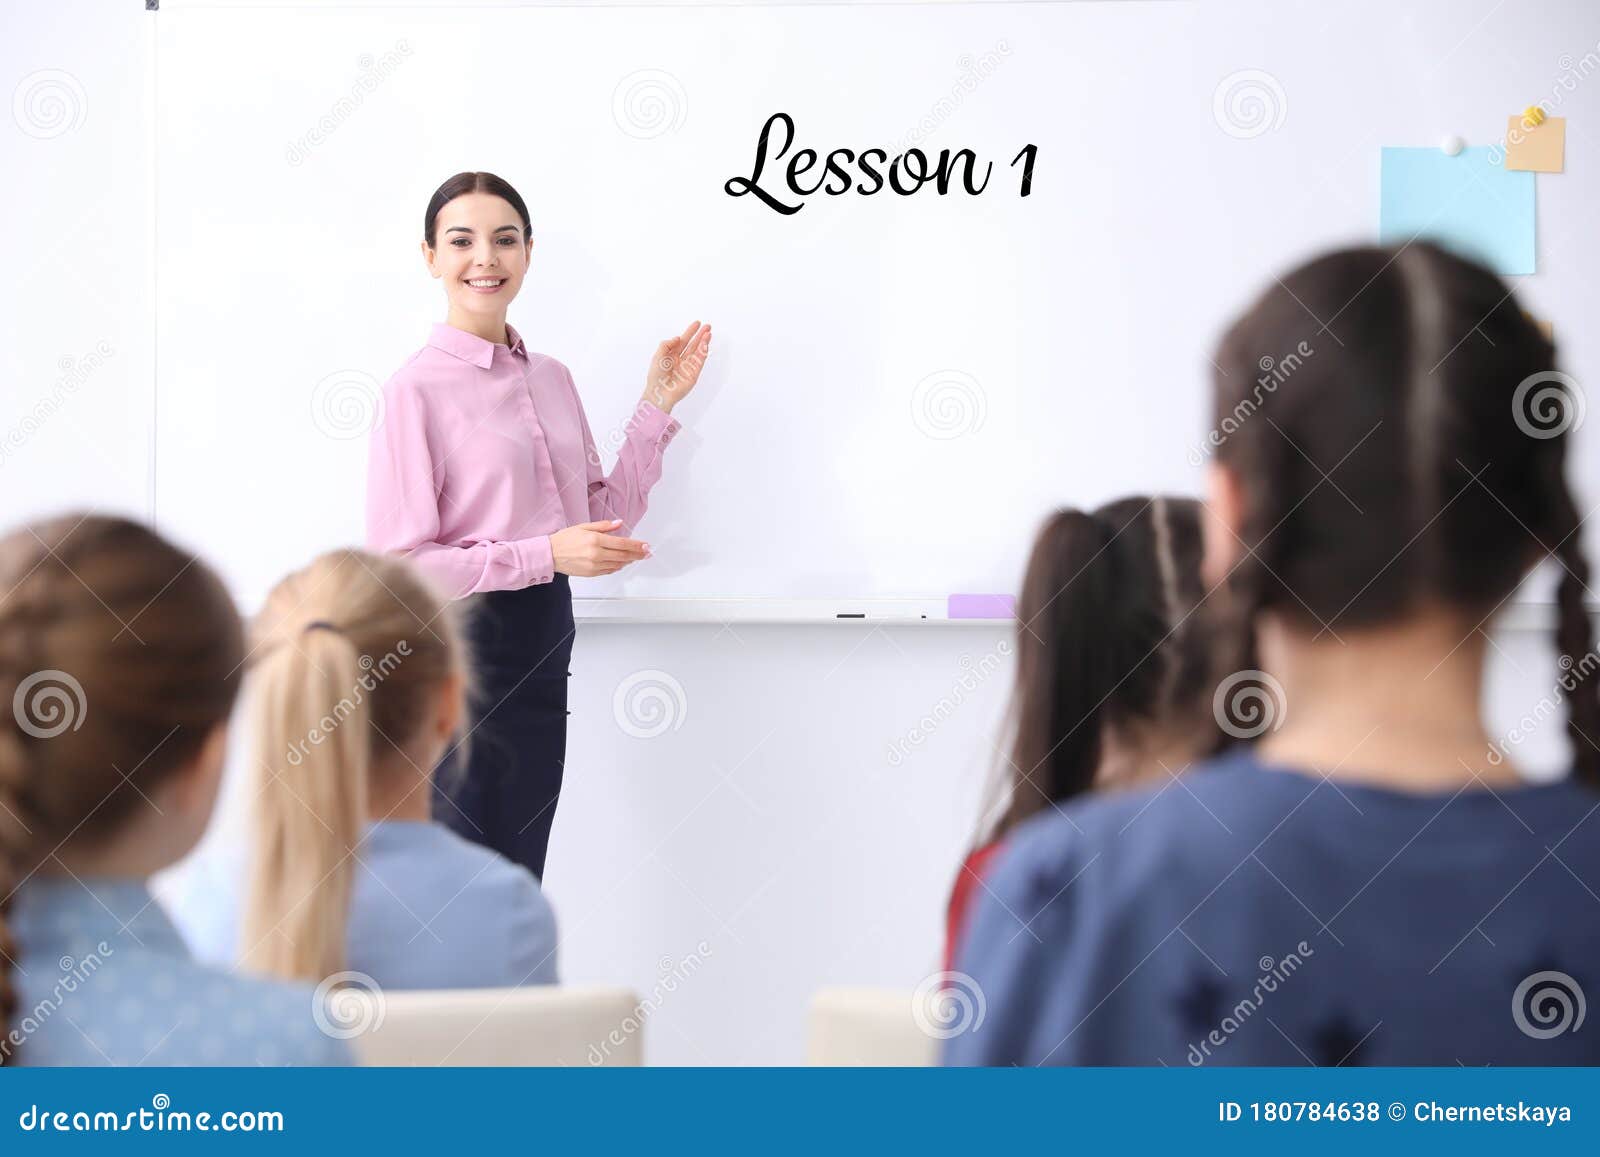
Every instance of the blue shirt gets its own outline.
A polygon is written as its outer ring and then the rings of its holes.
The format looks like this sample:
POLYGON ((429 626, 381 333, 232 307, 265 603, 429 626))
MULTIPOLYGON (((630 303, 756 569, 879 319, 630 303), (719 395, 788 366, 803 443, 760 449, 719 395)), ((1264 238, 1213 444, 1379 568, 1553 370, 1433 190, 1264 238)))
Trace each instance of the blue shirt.
POLYGON ((1407 793, 1264 765, 1238 751, 1198 767, 1159 788, 1094 797, 1021 826, 986 885, 956 962, 968 1012, 944 1047, 946 1064, 1316 1065, 1563 1065, 1600 1063, 1600 1024, 1581 1024, 1579 1011, 1600 992, 1600 793, 1569 781, 1491 790, 1477 782, 1452 793, 1407 793))
MULTIPOLYGON (((432 821, 383 820, 369 825, 358 850, 346 939, 346 968, 369 976, 383 989, 431 989, 517 986, 557 982, 557 935, 555 915, 530 871, 432 821)), ((173 915, 202 959, 232 964, 240 956, 240 882, 238 872, 220 872, 173 901, 173 915)))
POLYGON ((197 963, 143 881, 127 879, 34 878, 19 888, 7 917, 19 948, 18 965, 9 972, 18 993, 18 1006, 2 1042, 18 1064, 45 1066, 152 1066, 347 1065, 353 1062, 344 1040, 318 1027, 341 1028, 313 1005, 313 988, 234 976, 197 963))

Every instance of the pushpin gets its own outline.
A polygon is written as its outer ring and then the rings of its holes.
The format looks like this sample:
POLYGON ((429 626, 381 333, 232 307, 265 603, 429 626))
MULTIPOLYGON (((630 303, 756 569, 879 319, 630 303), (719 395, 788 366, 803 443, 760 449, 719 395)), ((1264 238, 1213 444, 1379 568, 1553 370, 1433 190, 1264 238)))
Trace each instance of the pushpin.
POLYGON ((1460 154, 1465 146, 1463 139, 1458 135, 1452 134, 1444 137, 1440 146, 1445 154, 1452 157, 1460 154))
POLYGON ((1538 105, 1525 108, 1522 118, 1526 126, 1530 129, 1539 125, 1546 119, 1544 111, 1538 105))

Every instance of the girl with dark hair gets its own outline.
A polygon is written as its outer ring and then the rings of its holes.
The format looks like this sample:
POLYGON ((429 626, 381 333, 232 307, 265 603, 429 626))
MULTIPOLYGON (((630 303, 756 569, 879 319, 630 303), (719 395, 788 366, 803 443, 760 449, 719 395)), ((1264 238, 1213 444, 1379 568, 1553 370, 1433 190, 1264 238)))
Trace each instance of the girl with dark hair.
POLYGON ((21 528, 0 539, 0 694, 10 708, 0 728, 0 1065, 348 1065, 350 1056, 322 1010, 314 1010, 312 986, 245 979, 200 965, 150 893, 146 879, 189 853, 207 826, 220 780, 229 718, 247 661, 242 625, 228 592, 208 566, 141 525, 121 518, 74 513, 21 528))
POLYGON ((1061 806, 1093 789, 1165 782, 1194 761, 1216 753, 1225 738, 1211 711, 1217 642, 1202 604, 1200 504, 1190 498, 1127 497, 1090 512, 1063 509, 1046 520, 1035 541, 1017 607, 1017 658, 1010 752, 1001 775, 1002 796, 989 811, 1000 815, 965 860, 952 889, 947 916, 947 968, 971 904, 1006 835, 1033 815, 1061 806))
POLYGON ((384 414, 371 439, 366 500, 367 546, 412 559, 449 598, 468 599, 467 625, 483 684, 466 746, 436 780, 436 818, 542 876, 565 757, 567 677, 574 630, 568 576, 608 575, 649 555, 648 544, 628 536, 645 513, 647 496, 661 474, 663 452, 681 426, 669 413, 694 386, 710 349, 711 327, 697 322, 659 344, 649 362, 644 393, 628 422, 614 469, 605 475, 572 375, 559 360, 529 351, 505 318, 529 268, 532 228, 524 200, 508 183, 491 173, 465 172, 448 179, 431 197, 425 215, 421 254, 447 294, 447 320, 434 326, 427 344, 384 386, 384 414))
POLYGON ((1224 729, 1257 737, 1163 788, 1088 799, 1019 827, 980 897, 959 962, 988 1000, 982 1027, 948 1042, 949 1064, 1553 1064, 1600 1063, 1600 1034, 1575 1031, 1600 958, 1600 701, 1577 509, 1564 477, 1571 381, 1555 370, 1554 350, 1495 274, 1429 244, 1334 251, 1278 278, 1225 336, 1215 359, 1216 446, 1205 525, 1207 583, 1224 582, 1262 666, 1224 678, 1213 701, 1224 729), (1572 741, 1572 774, 1553 782, 1527 783, 1480 719, 1488 623, 1535 564, 1550 558, 1561 568, 1555 637, 1572 741), (1259 375, 1299 350, 1292 372, 1259 375))

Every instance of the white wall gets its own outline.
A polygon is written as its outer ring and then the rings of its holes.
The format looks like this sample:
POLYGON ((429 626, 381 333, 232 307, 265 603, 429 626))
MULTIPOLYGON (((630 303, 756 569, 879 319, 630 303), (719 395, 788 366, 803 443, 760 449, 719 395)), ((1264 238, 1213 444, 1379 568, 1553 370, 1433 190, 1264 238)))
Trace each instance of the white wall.
MULTIPOLYGON (((1006 637, 992 627, 712 627, 589 625, 582 626, 574 660, 568 788, 557 820, 547 885, 564 924, 564 972, 570 980, 625 982, 645 995, 691 952, 705 960, 648 1018, 647 1053, 653 1063, 793 1063, 802 1060, 805 1001, 824 983, 868 983, 911 987, 938 966, 943 896, 972 823, 1008 686, 1009 664, 968 691, 960 684, 1006 637), (643 739, 619 725, 614 700, 619 686, 647 671, 666 672, 682 689, 680 727, 643 739), (896 767, 889 747, 958 693, 965 700, 896 767)), ((145 13, 134 2, 24 4, 3 0, 0 90, 8 94, 41 69, 66 71, 83 120, 54 139, 38 139, 13 118, 0 123, 10 270, 0 289, 0 431, 21 431, 36 406, 104 340, 113 350, 36 430, 6 441, 0 472, 0 517, 7 523, 83 502, 137 512, 147 509, 150 367, 143 110, 145 13)), ((1550 692, 1556 673, 1542 633, 1511 632, 1498 636, 1489 697, 1495 729, 1502 732, 1550 692)), ((1544 725, 1518 751, 1535 769, 1558 769, 1565 743, 1556 726, 1544 725)))
POLYGON ((147 218, 146 13, 133 2, 42 4, 0 0, 0 87, 6 112, 0 124, 0 204, 5 224, 5 271, 0 287, 0 518, 7 522, 87 502, 141 515, 148 509, 151 333, 147 218))

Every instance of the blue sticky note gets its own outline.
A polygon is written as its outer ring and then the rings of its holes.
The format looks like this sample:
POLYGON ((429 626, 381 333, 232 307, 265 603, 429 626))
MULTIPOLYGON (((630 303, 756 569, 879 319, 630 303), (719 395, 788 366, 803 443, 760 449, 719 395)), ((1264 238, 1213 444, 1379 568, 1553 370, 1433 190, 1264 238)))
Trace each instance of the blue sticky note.
POLYGON ((1535 201, 1533 172, 1505 170, 1501 150, 1486 146, 1464 148, 1457 156, 1449 156, 1438 148, 1382 148, 1381 165, 1380 243, 1401 244, 1420 237, 1484 264, 1503 275, 1522 275, 1535 273, 1535 201))

